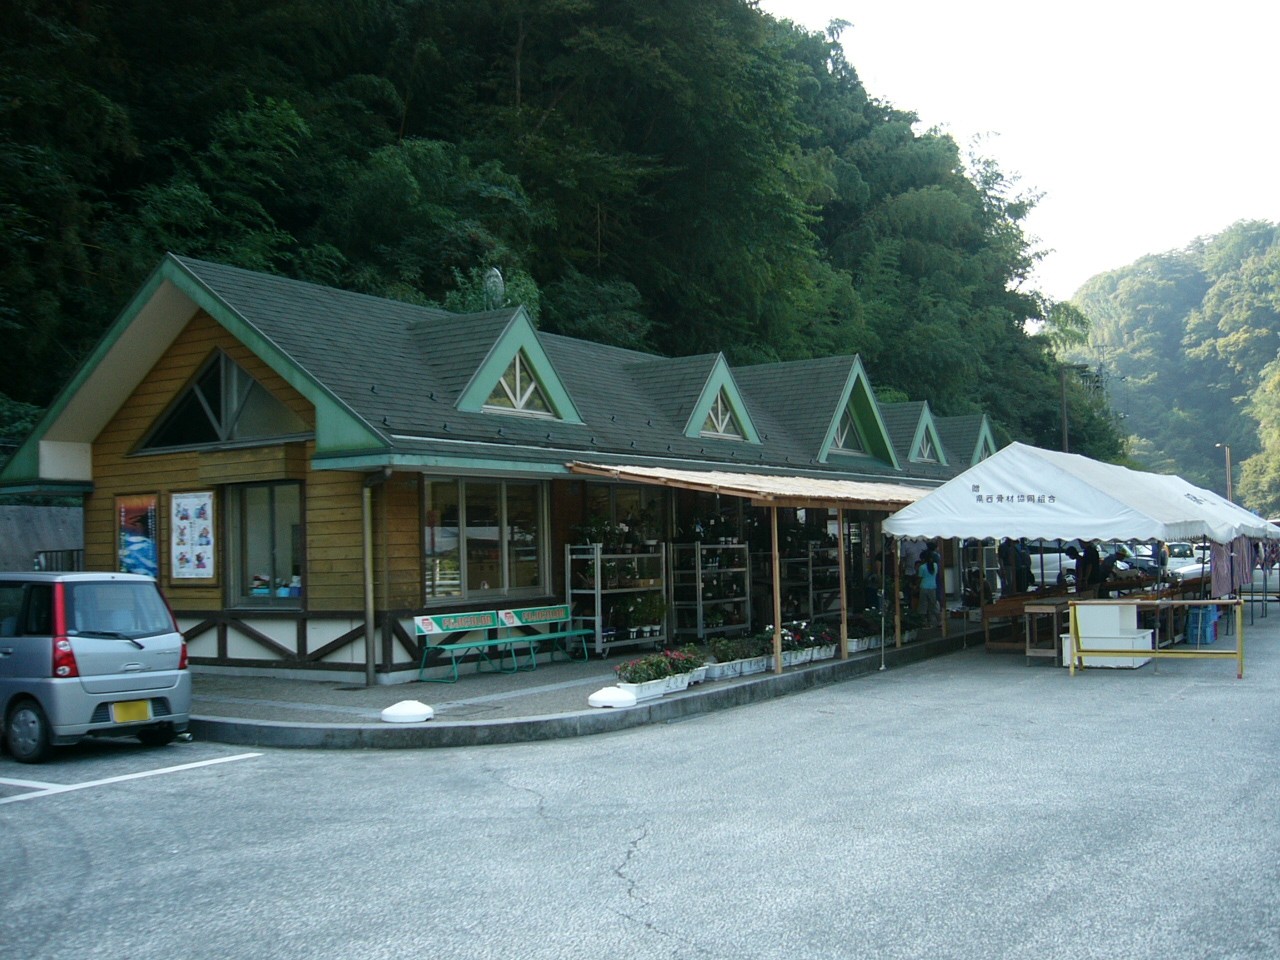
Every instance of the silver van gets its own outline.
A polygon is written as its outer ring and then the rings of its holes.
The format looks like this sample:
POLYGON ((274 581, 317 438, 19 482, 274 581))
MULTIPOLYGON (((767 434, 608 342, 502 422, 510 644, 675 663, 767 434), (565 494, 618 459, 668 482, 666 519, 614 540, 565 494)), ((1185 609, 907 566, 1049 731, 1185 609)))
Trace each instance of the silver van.
POLYGON ((125 573, 0 572, 0 716, 3 720, 3 740, 11 755, 20 762, 37 763, 47 758, 52 747, 94 736, 134 736, 147 745, 165 745, 188 727, 191 699, 191 686, 185 642, 153 578, 125 573))

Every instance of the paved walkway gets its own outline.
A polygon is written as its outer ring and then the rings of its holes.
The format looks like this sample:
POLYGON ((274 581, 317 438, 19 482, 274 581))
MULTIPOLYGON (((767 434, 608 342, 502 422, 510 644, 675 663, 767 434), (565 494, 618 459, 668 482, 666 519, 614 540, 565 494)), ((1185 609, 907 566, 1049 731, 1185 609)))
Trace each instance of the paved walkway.
MULTIPOLYGON (((851 655, 846 661, 829 660, 772 674, 705 683, 628 709, 590 708, 586 700, 591 693, 614 682, 613 666, 633 654, 583 662, 540 663, 537 669, 513 674, 476 673, 466 666, 457 683, 414 683, 368 687, 359 684, 193 673, 192 735, 200 739, 246 745, 330 748, 422 748, 520 742, 603 733, 786 696, 825 684, 850 681, 881 669, 880 650, 851 655), (435 718, 423 723, 388 723, 381 720, 381 710, 405 699, 430 704, 435 718)), ((981 645, 982 633, 971 624, 968 632, 888 648, 883 659, 887 669, 981 645)), ((1273 604, 1265 617, 1260 602, 1246 618, 1246 641, 1280 640, 1280 610, 1273 604)), ((1025 669, 1060 670, 1045 659, 1025 669)), ((1225 670, 1232 668, 1222 663, 1203 663, 1196 669, 1225 670)), ((1019 654, 990 654, 1020 660, 1019 654)), ((1230 636, 1219 645, 1235 645, 1230 636)), ((1162 669, 1149 664, 1141 670, 1162 669)))
MULTIPOLYGON (((590 694, 615 682, 614 666, 635 653, 581 662, 540 662, 537 669, 513 674, 477 673, 465 665, 456 684, 423 682, 367 687, 361 684, 193 673, 192 735, 200 739, 248 745, 337 748, 396 748, 456 746, 540 740, 607 732, 760 701, 862 676, 881 668, 879 650, 787 669, 782 675, 769 674, 705 683, 626 709, 590 708, 587 701, 590 694), (423 723, 388 723, 381 720, 381 710, 403 700, 415 700, 432 706, 435 718, 423 723)), ((915 642, 884 653, 889 668, 981 643, 981 633, 915 642)))

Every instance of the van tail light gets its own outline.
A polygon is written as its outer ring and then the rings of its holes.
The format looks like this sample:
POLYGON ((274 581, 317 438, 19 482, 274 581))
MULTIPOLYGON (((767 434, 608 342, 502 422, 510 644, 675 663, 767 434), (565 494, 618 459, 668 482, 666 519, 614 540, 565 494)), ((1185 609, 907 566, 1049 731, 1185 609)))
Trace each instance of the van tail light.
POLYGON ((53 676, 61 679, 79 677, 79 672, 71 642, 66 635, 65 594, 65 585, 60 582, 54 584, 53 635, 53 676))
POLYGON ((54 637, 53 646, 53 675, 58 678, 71 678, 79 676, 78 666, 74 654, 70 640, 64 636, 54 637))
POLYGON ((188 668, 188 648, 185 641, 181 643, 180 656, 178 667, 179 670, 184 670, 188 668))

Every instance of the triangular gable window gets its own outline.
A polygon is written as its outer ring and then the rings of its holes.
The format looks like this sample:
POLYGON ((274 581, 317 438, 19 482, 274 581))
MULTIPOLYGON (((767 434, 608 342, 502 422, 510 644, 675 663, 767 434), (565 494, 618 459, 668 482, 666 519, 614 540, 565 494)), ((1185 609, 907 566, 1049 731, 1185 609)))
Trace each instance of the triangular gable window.
POLYGON ((485 402, 483 409, 494 412, 517 413, 541 417, 556 417, 552 407, 531 369, 523 350, 517 353, 485 402))
POLYGON ((917 449, 917 453, 914 459, 918 461, 927 462, 937 462, 937 457, 931 436, 926 433, 922 438, 917 449))
POLYGON ((238 442, 259 441, 309 433, 303 420, 272 395, 229 357, 219 351, 159 421, 142 445, 142 449, 162 449, 204 446, 238 442))
POLYGON ((847 407, 837 426, 832 445, 832 451, 843 453, 866 453, 866 447, 856 423, 851 409, 847 407))
POLYGON ((701 431, 701 436, 742 440, 746 437, 739 421, 722 388, 710 409, 701 431))

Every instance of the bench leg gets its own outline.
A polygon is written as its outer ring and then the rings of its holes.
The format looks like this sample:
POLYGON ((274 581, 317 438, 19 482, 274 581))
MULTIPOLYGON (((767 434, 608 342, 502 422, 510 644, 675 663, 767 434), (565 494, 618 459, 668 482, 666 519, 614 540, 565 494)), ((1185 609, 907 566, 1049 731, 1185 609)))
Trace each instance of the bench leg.
POLYGON ((429 647, 424 653, 422 663, 420 667, 418 679, 422 682, 455 683, 458 679, 458 668, 456 651, 449 651, 451 670, 451 676, 439 677, 425 677, 424 672, 427 668, 426 661, 431 651, 429 647))

